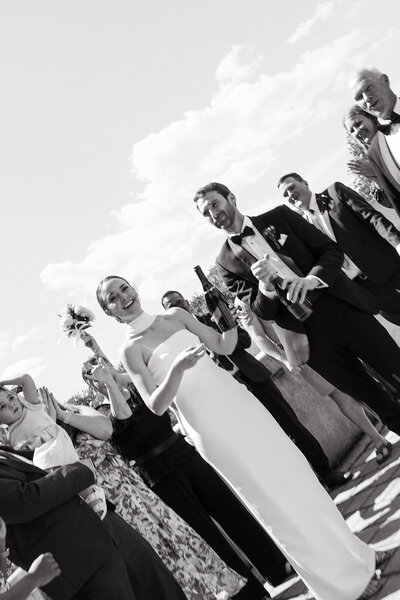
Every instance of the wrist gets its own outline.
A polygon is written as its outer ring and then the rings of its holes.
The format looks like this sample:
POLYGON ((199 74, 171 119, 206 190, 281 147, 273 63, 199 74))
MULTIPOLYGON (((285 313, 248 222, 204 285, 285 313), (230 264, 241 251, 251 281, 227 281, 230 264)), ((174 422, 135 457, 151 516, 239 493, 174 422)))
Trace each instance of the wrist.
POLYGON ((183 362, 178 358, 173 362, 172 367, 172 374, 178 375, 182 375, 183 374, 185 369, 184 368, 183 362))
POLYGON ((25 575, 24 579, 32 589, 31 591, 32 591, 40 585, 40 578, 34 573, 29 573, 29 572, 25 575))
POLYGON ((67 410, 63 412, 60 418, 62 422, 66 425, 69 425, 71 418, 74 413, 72 411, 68 410, 67 410))
POLYGON ((274 290, 274 287, 270 280, 268 283, 261 281, 259 283, 259 288, 261 292, 262 293, 266 293, 270 292, 274 290))

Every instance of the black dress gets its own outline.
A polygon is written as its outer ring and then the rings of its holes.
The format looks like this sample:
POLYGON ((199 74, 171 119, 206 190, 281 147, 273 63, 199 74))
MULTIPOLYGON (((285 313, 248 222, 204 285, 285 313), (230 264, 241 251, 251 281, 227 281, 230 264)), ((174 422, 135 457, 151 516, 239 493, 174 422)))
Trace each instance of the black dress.
POLYGON ((286 559, 256 520, 251 515, 228 486, 214 470, 183 437, 173 431, 168 412, 159 417, 149 410, 132 386, 130 390, 131 394, 128 402, 133 414, 125 420, 112 418, 113 430, 111 442, 120 455, 129 461, 136 461, 133 467, 148 487, 193 528, 214 550, 223 559, 226 564, 248 579, 248 583, 240 593, 242 598, 259 597, 254 595, 258 591, 265 596, 265 590, 214 523, 218 524, 263 576, 273 585, 279 585, 287 576, 286 559))

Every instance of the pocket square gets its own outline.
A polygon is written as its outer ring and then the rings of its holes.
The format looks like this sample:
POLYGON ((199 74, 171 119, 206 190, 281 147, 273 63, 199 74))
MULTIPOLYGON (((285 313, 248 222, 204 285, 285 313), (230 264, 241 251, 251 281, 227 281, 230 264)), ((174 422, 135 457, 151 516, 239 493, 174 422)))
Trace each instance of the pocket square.
POLYGON ((287 235, 282 233, 282 235, 281 233, 278 239, 278 241, 281 246, 284 245, 285 242, 288 236, 287 235))

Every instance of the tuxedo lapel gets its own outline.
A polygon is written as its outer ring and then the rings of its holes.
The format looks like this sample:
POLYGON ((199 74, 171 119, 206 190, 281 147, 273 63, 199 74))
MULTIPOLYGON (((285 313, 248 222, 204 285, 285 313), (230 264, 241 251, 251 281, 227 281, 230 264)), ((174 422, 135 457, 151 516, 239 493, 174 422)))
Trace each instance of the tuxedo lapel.
MULTIPOLYGON (((271 241, 267 239, 268 242, 279 257, 294 273, 300 277, 304 277, 304 274, 294 261, 290 255, 288 249, 290 245, 289 235, 286 240, 285 246, 279 245, 279 247, 275 246, 271 241)), ((253 224, 264 238, 266 239, 263 233, 263 225, 257 217, 250 217, 253 224)))
POLYGON ((232 242, 228 236, 227 243, 229 247, 232 252, 239 260, 243 262, 251 269, 251 266, 258 260, 241 246, 232 242))
POLYGON ((37 467, 32 463, 26 462, 23 460, 21 460, 14 456, 8 451, 0 449, 0 463, 18 470, 26 472, 33 472, 43 474, 47 473, 41 469, 37 467))

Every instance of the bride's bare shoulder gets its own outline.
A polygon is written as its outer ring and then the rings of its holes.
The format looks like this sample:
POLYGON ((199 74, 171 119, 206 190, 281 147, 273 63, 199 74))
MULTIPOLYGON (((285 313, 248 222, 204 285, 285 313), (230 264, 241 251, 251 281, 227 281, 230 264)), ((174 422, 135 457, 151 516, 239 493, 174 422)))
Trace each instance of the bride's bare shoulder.
POLYGON ((192 314, 181 308, 177 307, 172 307, 165 312, 164 317, 167 320, 178 321, 182 323, 186 323, 188 319, 192 319, 192 314))
POLYGON ((139 357, 138 358, 143 356, 143 348, 141 344, 138 340, 132 339, 127 339, 120 350, 120 354, 123 359, 128 356, 131 358, 139 357))

